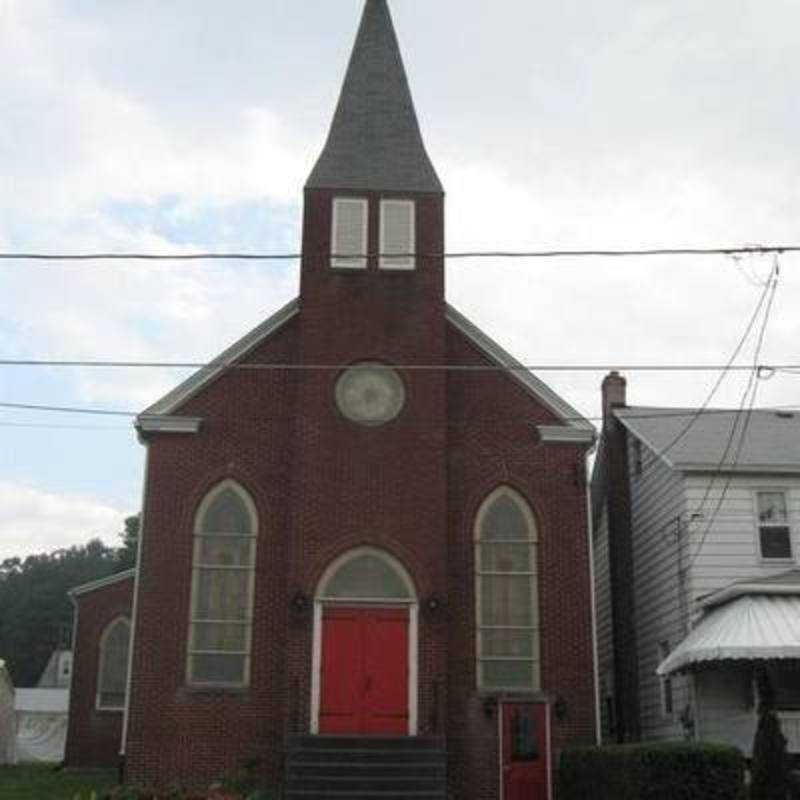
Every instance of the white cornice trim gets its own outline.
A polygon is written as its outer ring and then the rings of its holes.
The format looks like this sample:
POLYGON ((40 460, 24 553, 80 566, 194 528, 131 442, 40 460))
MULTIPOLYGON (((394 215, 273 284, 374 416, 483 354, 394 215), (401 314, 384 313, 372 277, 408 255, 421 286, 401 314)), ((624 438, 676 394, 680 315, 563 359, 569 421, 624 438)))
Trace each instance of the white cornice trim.
POLYGON ((201 368, 182 383, 144 411, 139 418, 150 416, 170 416, 184 403, 219 376, 228 365, 239 360, 256 347, 268 337, 280 329, 299 312, 299 300, 295 298, 262 323, 232 345, 206 366, 201 368))
POLYGON ((451 305, 446 304, 446 319, 490 359, 500 366, 508 368, 508 374, 533 396, 572 428, 589 431, 594 438, 595 427, 577 411, 539 379, 499 345, 451 305))
POLYGON ((133 578, 136 573, 136 569, 134 568, 84 584, 69 590, 67 594, 71 597, 75 597, 133 578))
POLYGON ((135 426, 140 433, 161 433, 194 434, 198 433, 202 423, 202 418, 173 416, 159 416, 147 414, 136 417, 135 426))
POLYGON ((540 439, 544 443, 571 444, 578 444, 590 446, 594 444, 596 437, 595 431, 582 428, 563 426, 551 426, 539 425, 537 429, 540 439))

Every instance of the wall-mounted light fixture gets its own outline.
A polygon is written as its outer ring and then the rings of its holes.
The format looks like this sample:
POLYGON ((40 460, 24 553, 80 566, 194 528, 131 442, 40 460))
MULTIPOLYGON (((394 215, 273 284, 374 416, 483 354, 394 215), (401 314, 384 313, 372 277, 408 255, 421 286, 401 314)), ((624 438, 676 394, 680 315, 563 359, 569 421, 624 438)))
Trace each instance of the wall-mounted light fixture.
POLYGON ((309 611, 311 604, 310 598, 301 591, 298 591, 293 597, 291 601, 291 610, 298 615, 304 615, 309 611))

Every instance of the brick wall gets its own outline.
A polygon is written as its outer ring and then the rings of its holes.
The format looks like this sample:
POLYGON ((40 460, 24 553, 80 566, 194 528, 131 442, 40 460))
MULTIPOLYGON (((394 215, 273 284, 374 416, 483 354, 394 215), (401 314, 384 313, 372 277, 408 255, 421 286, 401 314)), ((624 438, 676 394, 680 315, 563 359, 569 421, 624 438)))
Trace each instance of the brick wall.
MULTIPOLYGON (((180 413, 204 419, 199 435, 154 435, 150 443, 130 721, 126 762, 128 782, 147 785, 180 782, 207 785, 249 755, 261 755, 265 774, 280 779, 285 735, 310 730, 313 614, 292 612, 291 601, 298 593, 312 599, 323 571, 338 555, 362 544, 386 549, 406 566, 422 603, 419 630, 419 733, 447 734, 455 797, 498 798, 497 719, 487 719, 475 687, 472 522, 480 502, 498 485, 508 482, 528 500, 540 524, 539 560, 544 700, 564 696, 568 717, 553 728, 555 749, 568 742, 593 740, 593 708, 589 580, 582 451, 577 447, 537 444, 532 423, 556 421, 509 377, 495 373, 449 373, 399 368, 408 400, 398 419, 380 427, 359 427, 338 414, 333 399, 338 371, 230 371, 185 404, 180 413), (194 512, 205 493, 226 477, 239 481, 251 494, 259 515, 251 686, 241 691, 198 691, 185 686, 194 512), (445 608, 433 614, 425 610, 425 599, 442 598, 445 608)), ((442 259, 421 259, 414 273, 382 273, 373 260, 366 272, 346 273, 329 270, 331 192, 307 192, 300 315, 248 355, 247 360, 332 365, 372 359, 398 365, 482 362, 482 356, 445 323, 442 259)), ((442 198, 437 195, 417 196, 418 253, 443 251, 442 198)), ((377 251, 377 196, 371 195, 370 251, 377 251)))
POLYGON ((100 639, 107 626, 118 617, 125 616, 130 620, 134 578, 130 577, 86 593, 77 597, 77 624, 74 649, 65 763, 69 767, 116 767, 119 762, 123 715, 122 711, 98 710, 96 704, 100 639))

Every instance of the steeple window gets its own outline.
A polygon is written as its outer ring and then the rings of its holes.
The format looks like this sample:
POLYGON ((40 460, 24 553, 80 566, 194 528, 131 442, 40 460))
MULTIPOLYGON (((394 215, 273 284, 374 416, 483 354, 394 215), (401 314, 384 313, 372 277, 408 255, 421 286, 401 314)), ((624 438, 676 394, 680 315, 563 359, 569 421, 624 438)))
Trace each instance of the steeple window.
POLYGON ((368 200, 359 198, 335 198, 333 203, 331 247, 331 266, 340 269, 367 269, 368 232, 368 200))
POLYGON ((382 200, 380 207, 380 251, 381 255, 380 268, 390 270, 415 270, 416 234, 415 227, 415 202, 410 200, 382 200))

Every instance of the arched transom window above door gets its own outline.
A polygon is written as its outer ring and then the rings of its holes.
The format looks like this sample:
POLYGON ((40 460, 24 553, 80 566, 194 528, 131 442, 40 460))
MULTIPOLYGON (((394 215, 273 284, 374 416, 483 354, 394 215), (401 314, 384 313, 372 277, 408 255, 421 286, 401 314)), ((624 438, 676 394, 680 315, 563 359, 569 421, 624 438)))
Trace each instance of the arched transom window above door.
POLYGON ((327 571, 320 583, 318 597, 323 600, 364 602, 369 601, 412 602, 415 598, 413 583, 402 565, 385 552, 370 548, 361 548, 346 554, 335 561, 327 571))
POLYGON ((529 506, 519 494, 508 487, 500 487, 489 496, 482 505, 476 518, 475 537, 477 648, 477 683, 481 690, 537 691, 540 687, 540 651, 537 567, 537 528, 529 506))
POLYGON ((245 686, 249 681, 254 577, 258 522, 254 504, 247 492, 233 481, 225 481, 210 492, 201 503, 196 514, 194 540, 192 593, 188 656, 188 680, 191 685, 245 686))

